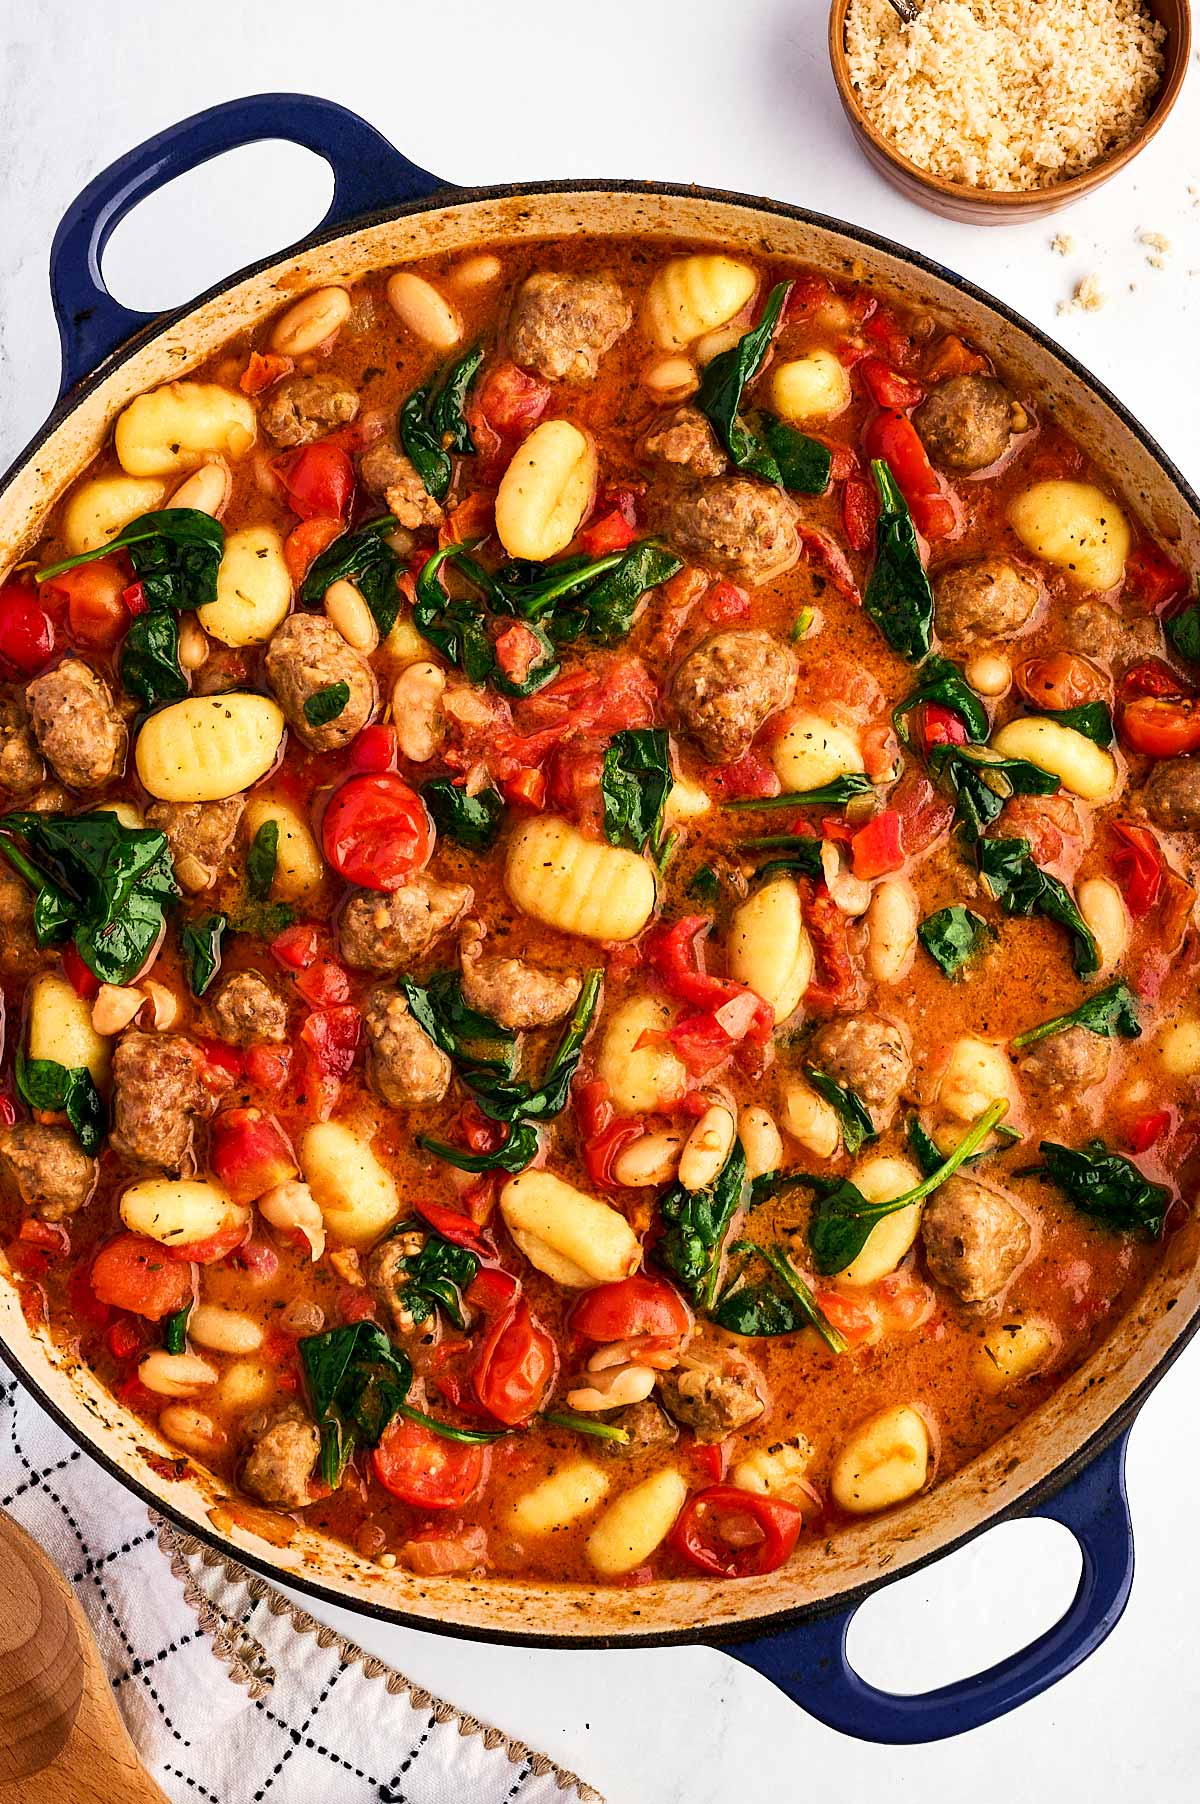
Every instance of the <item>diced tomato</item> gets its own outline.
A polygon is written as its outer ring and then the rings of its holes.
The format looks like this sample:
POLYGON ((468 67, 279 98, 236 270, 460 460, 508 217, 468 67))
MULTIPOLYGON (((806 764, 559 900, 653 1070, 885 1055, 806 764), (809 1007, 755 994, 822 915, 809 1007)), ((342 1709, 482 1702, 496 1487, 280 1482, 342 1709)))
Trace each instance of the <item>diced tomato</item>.
POLYGON ((690 1497, 667 1538, 670 1548, 702 1572, 724 1578, 743 1578, 773 1572, 789 1558, 797 1543, 803 1519, 798 1506, 731 1485, 715 1485, 690 1497))
POLYGON ((905 415, 892 412, 879 412, 867 424, 864 441, 869 457, 886 462, 905 500, 917 529, 930 543, 952 535, 956 528, 955 507, 946 494, 912 422, 905 415))
POLYGON ((710 767, 705 774, 705 787, 720 801, 747 798, 759 799, 773 797, 781 792, 782 786, 776 770, 752 747, 738 759, 727 765, 710 767))
POLYGON ((743 619, 750 612, 750 598, 747 591, 730 582, 722 580, 715 583, 705 596, 702 605, 703 614, 713 625, 720 626, 735 620, 743 619))
POLYGON ((845 555, 832 539, 819 529, 798 525, 797 531, 803 553, 823 571, 836 592, 853 605, 861 605, 861 595, 845 555))
POLYGON ((29 1216, 22 1223, 18 1231, 18 1241, 24 1246, 35 1250, 43 1256, 46 1266, 71 1253, 70 1235, 61 1224, 51 1224, 29 1216))
POLYGON ((336 444, 324 440, 306 445, 275 460, 272 467, 284 485, 289 507, 304 520, 335 518, 345 520, 353 497, 355 482, 353 465, 347 452, 336 444))
POLYGON ((1140 542, 1126 560, 1124 578, 1125 586, 1152 611, 1156 611, 1184 593, 1189 585, 1185 570, 1149 539, 1140 542))
POLYGON ((569 1327, 583 1339, 598 1343, 622 1341, 641 1336, 681 1338, 692 1330, 692 1314, 684 1299, 666 1280, 646 1273, 638 1273, 624 1279, 600 1285, 584 1293, 571 1310, 569 1327))
POLYGON ((505 779, 502 786, 504 796, 509 802, 539 810, 544 806, 546 794, 546 779, 544 773, 538 769, 526 767, 519 769, 511 776, 505 779))
POLYGON ((64 974, 79 997, 86 1001, 93 1001, 98 994, 100 986, 99 980, 83 960, 72 941, 65 945, 61 955, 64 974))
POLYGON ((1141 697, 1152 697, 1156 699, 1178 699, 1186 695, 1186 687, 1179 675, 1161 659, 1151 657, 1140 661, 1129 668, 1121 679, 1120 688, 1121 699, 1126 702, 1141 697))
POLYGON ((494 1213, 502 1181, 500 1172, 493 1171, 481 1174, 458 1195, 464 1211, 472 1223, 479 1227, 485 1226, 494 1213))
POLYGON ((372 1292, 364 1286, 345 1286, 337 1292, 337 1314, 345 1324, 350 1324, 374 1318, 376 1313, 376 1301, 372 1292))
POLYGON ((644 1123, 638 1118, 617 1120, 585 1142, 583 1148, 584 1165, 592 1182, 601 1188, 612 1188, 615 1183, 613 1164, 622 1149, 644 1135, 644 1123))
POLYGON ((604 806, 601 788, 604 762, 604 751, 589 742, 567 742, 552 754, 546 772, 546 794, 552 808, 585 828, 599 832, 603 818, 604 806))
POLYGON ((914 345, 912 336, 905 328, 897 314, 887 304, 881 304, 873 312, 864 325, 864 336, 878 347, 887 363, 894 367, 905 368, 912 360, 914 345))
POLYGON ((91 1257, 78 1261, 73 1269, 67 1283, 67 1295, 73 1315, 77 1320, 93 1326, 102 1327, 108 1322, 111 1313, 108 1305, 97 1298, 91 1283, 91 1257))
POLYGON ((210 1131, 210 1162, 213 1173, 237 1203, 249 1204, 274 1187, 298 1175, 298 1169, 290 1142, 277 1121, 256 1108, 246 1107, 224 1110, 213 1119, 210 1131))
POLYGON ((239 379, 239 388, 248 395, 257 395, 290 373, 296 367, 291 357, 273 352, 263 353, 252 351, 245 369, 239 379))
POLYGON ((174 1261, 204 1265, 215 1264, 241 1249, 251 1231, 251 1218, 248 1207, 237 1205, 230 1209, 226 1223, 214 1233, 198 1241, 172 1245, 163 1249, 167 1256, 174 1261))
POLYGON ((303 998, 314 1008, 329 1008, 346 1003, 350 996, 350 980, 344 968, 330 957, 320 956, 297 974, 296 986, 303 998))
POLYGON ((947 334, 938 341, 925 361, 924 368, 927 379, 932 383, 940 382, 954 376, 986 373, 990 367, 987 359, 969 347, 956 334, 947 334))
POLYGON ((511 1308, 499 1311, 485 1335, 472 1376, 475 1395, 481 1407, 505 1425, 515 1427, 527 1422, 542 1406, 557 1374, 557 1353, 554 1340, 532 1314, 525 1300, 519 1296, 511 1308))
POLYGON ((105 1343, 113 1358, 123 1362, 129 1360, 139 1351, 144 1343, 141 1330, 133 1323, 124 1319, 119 1319, 108 1327, 104 1336, 105 1343))
POLYGON ((860 464, 856 450, 851 446, 838 442, 821 439, 814 435, 810 435, 829 452, 831 461, 830 478, 832 483, 845 483, 860 474, 860 464))
POLYGON ((402 1544, 398 1551, 399 1560, 407 1569, 419 1576, 446 1576, 472 1572, 487 1564, 488 1547, 486 1530, 479 1525, 468 1527, 457 1524, 452 1532, 429 1528, 419 1531, 402 1544))
POLYGON ((249 1047, 245 1055, 246 1077, 251 1085, 261 1090, 278 1091, 283 1089, 288 1079, 291 1067, 292 1049, 260 1042, 249 1047))
POLYGON ((802 272, 792 279, 783 316, 789 321, 808 319, 823 305, 834 297, 834 290, 830 282, 824 277, 807 272, 802 272))
POLYGON ((336 871, 350 883, 386 893, 398 889, 427 864, 435 842, 433 826, 418 794, 396 773, 351 775, 335 792, 326 809, 322 825, 322 843, 326 858, 336 871))
POLYGON ((490 490, 476 489, 447 514, 439 529, 438 542, 441 547, 452 544, 460 544, 468 540, 480 541, 491 536, 495 529, 495 496, 490 490))
POLYGON ((398 1416, 393 1419, 372 1455, 373 1470, 380 1483, 392 1495, 413 1507, 433 1510, 463 1507, 484 1483, 488 1461, 486 1446, 465 1444, 441 1436, 420 1424, 398 1416))
POLYGON ((284 558, 294 587, 299 588, 315 559, 339 537, 345 529, 341 518, 327 515, 304 519, 286 538, 283 549, 284 558))
POLYGON ((552 389, 549 383, 521 369, 509 360, 495 365, 486 372, 478 389, 478 407, 484 419, 502 437, 512 438, 523 436, 541 417, 550 401, 552 389))
POLYGON ((134 1369, 114 1387, 114 1395, 131 1410, 144 1416, 155 1417, 163 1406, 163 1397, 146 1387, 134 1369))
POLYGON ((454 1244, 465 1248, 482 1258, 494 1258, 495 1254, 489 1243, 482 1238, 476 1225, 469 1217, 460 1212, 428 1200, 418 1199, 414 1204, 419 1213, 442 1238, 454 1244))
POLYGON ((358 1010, 351 1005, 310 1012, 300 1029, 300 1037, 310 1052, 318 1072, 323 1076, 344 1078, 352 1068, 361 1030, 361 1017, 358 1010))
POLYGON ((873 400, 878 407, 893 410, 904 410, 917 406, 924 397, 924 390, 920 385, 900 375, 892 369, 878 356, 868 355, 855 366, 873 400))
POLYGON ((396 761, 396 740, 394 727, 376 722, 363 728, 349 747, 348 758, 350 769, 355 772, 366 773, 381 773, 393 769, 396 761))
POLYGON ((464 1140, 469 1150, 478 1153, 491 1153, 504 1144, 507 1134, 506 1125, 486 1115, 473 1100, 467 1100, 460 1111, 459 1124, 464 1140))
POLYGON ((478 1273, 465 1292, 466 1301, 491 1321, 511 1311, 520 1293, 520 1282, 511 1274, 499 1267, 485 1266, 478 1273))
POLYGON ((1132 1152, 1140 1155, 1149 1150, 1171 1126, 1173 1118, 1171 1109, 1162 1109, 1139 1116, 1127 1129, 1127 1140, 1132 1152))
POLYGON ((517 684, 523 683, 533 668, 544 655, 544 648, 535 634, 523 622, 514 622, 497 637, 493 647, 498 667, 510 681, 517 684))
POLYGON ((908 857, 916 857, 936 843, 950 829, 954 816, 954 804, 938 791, 927 775, 911 765, 893 791, 890 798, 891 807, 901 815, 901 832, 903 848, 908 857))
POLYGON ((847 540, 852 550, 859 553, 866 553, 874 542, 877 505, 873 487, 861 478, 853 477, 845 482, 842 494, 842 520, 847 540))
MULTIPOLYGON (((204 1053, 208 1067, 226 1080, 238 1080, 244 1073, 244 1058, 240 1051, 215 1038, 200 1038, 198 1042, 204 1053)), ((228 1087, 227 1081, 224 1087, 228 1087)))
POLYGON ((192 1277, 186 1265, 167 1257, 163 1246, 148 1237, 130 1233, 121 1233, 100 1247, 91 1264, 90 1285, 98 1301, 157 1321, 183 1307, 192 1297, 192 1277))
POLYGON ((1110 863, 1130 914, 1136 919, 1143 918, 1155 905, 1162 891, 1166 866, 1159 842, 1151 829, 1117 821, 1111 828, 1117 843, 1110 856, 1110 863))
POLYGON ((136 618, 149 611, 149 603, 144 585, 140 580, 123 589, 121 599, 127 611, 131 618, 136 618))
POLYGON ((902 842, 902 823, 900 814, 892 808, 882 811, 855 833, 850 845, 854 875, 869 880, 900 869, 906 860, 902 842))
POLYGON ((1014 670, 1014 682, 1019 691, 1034 707, 1060 711, 1104 699, 1108 686, 1101 674, 1083 658, 1063 650, 1026 659, 1014 670))
POLYGON ((838 908, 824 882, 802 885, 802 904, 805 922, 814 953, 814 975, 805 994, 805 1002, 813 1013, 843 1012, 857 1005, 862 991, 862 985, 849 951, 847 919, 838 908))
POLYGON ((590 556, 598 558, 625 550, 638 534, 634 496, 630 490, 618 490, 607 495, 602 503, 608 510, 592 520, 579 536, 582 547, 590 556))
POLYGON ((1162 701, 1152 696, 1143 696, 1125 706, 1120 713, 1119 728, 1122 741, 1131 751, 1159 760, 1186 756, 1200 750, 1200 707, 1194 697, 1162 701))
POLYGON ((880 1327, 879 1308, 869 1296, 855 1297, 842 1290, 824 1289, 817 1292, 815 1300, 829 1322, 853 1345, 861 1345, 878 1338, 880 1327))
POLYGON ((278 962, 288 968, 297 971, 307 969, 319 955, 322 941, 322 932, 316 925, 309 923, 297 923, 285 929, 270 942, 270 950, 278 962))
MULTIPOLYGON (((54 651, 55 639, 53 623, 41 606, 33 588, 22 582, 13 581, 0 586, 0 666, 11 677, 26 677, 34 675, 46 665, 54 651)), ((67 578, 80 573, 72 571, 63 574, 67 578)), ((80 571, 94 568, 94 566, 81 566, 80 571)))
POLYGON ((967 741, 967 727, 962 717, 956 710, 937 702, 925 702, 921 710, 921 736, 924 747, 927 751, 938 745, 964 745, 967 741))
MULTIPOLYGON (((654 725, 659 713, 659 688, 641 660, 623 653, 605 659, 594 659, 591 668, 580 668, 564 673, 521 705, 522 725, 534 728, 547 727, 579 733, 593 732, 603 737, 621 730, 654 725)), ((541 762, 532 753, 518 760, 527 764, 541 762)))
POLYGON ((728 1442, 708 1444, 695 1442, 687 1451, 687 1456, 691 1464, 700 1474, 706 1485, 717 1485, 723 1481, 728 1463, 728 1442))

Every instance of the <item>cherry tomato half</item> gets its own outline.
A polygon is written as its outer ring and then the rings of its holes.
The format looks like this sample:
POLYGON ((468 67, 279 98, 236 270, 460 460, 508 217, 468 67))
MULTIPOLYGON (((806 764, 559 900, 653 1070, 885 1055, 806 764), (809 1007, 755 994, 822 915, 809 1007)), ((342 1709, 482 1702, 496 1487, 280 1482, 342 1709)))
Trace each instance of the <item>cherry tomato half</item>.
POLYGON ((1200 751, 1200 712, 1195 698, 1164 700, 1144 695, 1126 706, 1120 717, 1120 732, 1123 742, 1133 751, 1157 759, 1169 759, 1200 751))
POLYGON ((304 520, 345 517, 354 491, 355 481, 353 465, 346 451, 339 446, 326 442, 317 442, 277 460, 273 467, 286 488, 289 508, 304 520))
POLYGON ((474 1391, 481 1406, 506 1426, 517 1426, 529 1420, 540 1408, 556 1374, 557 1358, 553 1339, 532 1314, 523 1298, 518 1297, 511 1309, 501 1311, 493 1321, 484 1340, 473 1374, 474 1391))
POLYGON ((642 1335, 668 1337, 685 1335, 692 1326, 691 1312, 680 1294, 663 1279, 642 1272, 621 1280, 600 1285, 584 1293, 571 1312, 570 1328, 582 1338, 599 1343, 626 1340, 642 1335))
POLYGON ((63 572, 45 583, 44 590, 48 596, 63 596, 67 600, 69 633, 73 643, 109 651, 118 644, 129 626, 131 614, 123 598, 124 591, 129 585, 128 578, 114 560, 103 559, 63 572))
POLYGON ((1065 651, 1056 651, 1028 659, 1016 667, 1014 678, 1017 688, 1033 707, 1061 711, 1105 699, 1109 687, 1102 674, 1083 658, 1065 651))
POLYGON ((668 1538, 669 1547, 703 1572, 724 1578, 741 1578, 769 1573, 785 1562, 797 1544, 803 1516, 798 1506, 729 1485, 715 1485, 692 1496, 684 1507, 668 1538))
POLYGON ((151 1238, 131 1233, 121 1233, 100 1247, 92 1263, 89 1276, 91 1291, 99 1302, 157 1321, 183 1307, 192 1297, 192 1278, 187 1266, 165 1256, 164 1248, 151 1238))
POLYGON ((41 607, 33 590, 23 583, 14 582, 0 586, 0 663, 22 676, 32 676, 46 664, 54 650, 54 632, 52 622, 41 607))
POLYGON ((376 1477, 386 1490, 401 1501, 414 1507, 435 1510, 463 1507, 478 1490, 485 1476, 488 1450, 485 1446, 460 1443, 439 1435, 420 1424, 397 1416, 387 1429, 371 1457, 376 1477))
POLYGON ((418 794, 398 774, 385 772, 352 776, 336 791, 327 808, 321 830, 325 856, 341 876, 355 885, 386 892, 397 890, 427 863, 432 851, 434 830, 418 794))

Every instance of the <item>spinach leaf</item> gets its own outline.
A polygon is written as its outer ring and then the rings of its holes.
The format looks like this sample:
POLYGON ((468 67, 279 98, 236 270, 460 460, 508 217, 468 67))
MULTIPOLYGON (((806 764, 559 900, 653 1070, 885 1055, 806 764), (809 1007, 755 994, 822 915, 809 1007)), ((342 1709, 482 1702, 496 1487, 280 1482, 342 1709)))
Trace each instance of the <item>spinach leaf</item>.
POLYGON ((318 605, 333 582, 343 579, 353 581, 366 602, 382 638, 386 638, 397 620, 400 599, 396 581, 404 562, 387 541, 387 537, 396 530, 397 522, 391 515, 384 515, 340 536, 314 560, 299 590, 299 601, 308 606, 318 605))
POLYGON ((681 560, 674 552, 652 540, 643 540, 631 545, 583 596, 584 629, 588 636, 601 646, 610 646, 626 638, 632 628, 639 603, 647 591, 664 583, 684 566, 681 560))
POLYGON ((682 559, 652 538, 633 542, 625 550, 594 559, 579 555, 545 566, 514 560, 496 571, 492 604, 499 611, 529 622, 543 619, 556 642, 563 643, 585 634, 605 646, 627 637, 643 595, 681 570, 682 559))
POLYGON ((734 1244, 731 1252, 748 1254, 763 1261, 782 1282, 788 1294, 782 1295, 773 1286, 736 1284, 727 1289, 716 1305, 712 1318, 729 1331, 746 1336, 769 1337, 794 1332, 811 1325, 834 1353, 844 1353, 848 1343, 820 1308, 810 1288, 796 1271, 790 1259, 780 1247, 764 1247, 754 1242, 742 1241, 734 1244))
MULTIPOLYGON (((944 1156, 920 1122, 918 1116, 914 1115, 909 1118, 906 1131, 909 1145, 923 1176, 928 1176, 939 1169, 944 1156)), ((1019 1142, 1021 1137, 1016 1130, 1003 1123, 998 1123, 993 1131, 998 1140, 1008 1143, 1004 1148, 983 1146, 964 1160, 964 1164, 975 1164, 997 1151, 1008 1150, 1008 1145, 1019 1142)))
POLYGON ((1071 708, 1049 712, 1049 718, 1064 726, 1071 728, 1105 748, 1111 745, 1114 735, 1112 711, 1107 702, 1098 701, 1071 708))
POLYGON ((876 529, 875 561, 864 592, 864 608, 892 649, 914 663, 923 660, 930 650, 933 618, 933 594, 921 559, 916 534, 906 502, 886 463, 876 459, 870 466, 880 500, 876 529))
POLYGON ((420 1251, 403 1257, 400 1263, 407 1280, 396 1285, 395 1297, 415 1323, 423 1323, 440 1307, 456 1328, 464 1332, 468 1324, 461 1294, 478 1275, 480 1261, 474 1253, 443 1238, 414 1218, 400 1225, 389 1238, 418 1231, 426 1235, 420 1251))
POLYGON ((642 853, 649 845, 656 855, 662 843, 663 813, 673 780, 670 765, 668 732, 661 728, 636 728, 618 732, 610 741, 604 756, 601 780, 605 838, 612 844, 642 853))
POLYGON ((439 573, 443 563, 450 561, 485 598, 494 595, 492 577, 461 545, 452 544, 439 549, 426 561, 417 578, 413 622, 419 632, 468 677, 471 684, 480 685, 494 675, 496 667, 493 645, 486 629, 486 615, 479 604, 463 599, 451 599, 439 573))
POLYGON ((557 1115, 565 1106, 586 1038, 599 1004, 603 978, 602 969, 595 968, 586 972, 580 992, 558 1044, 548 1062, 539 1085, 533 1089, 523 1080, 510 1081, 488 1070, 463 1073, 463 1080, 473 1091, 479 1107, 492 1118, 512 1122, 557 1115))
POLYGON ((180 930, 180 940, 184 966, 190 989, 195 996, 200 997, 206 992, 220 968, 222 954, 221 945, 223 935, 228 925, 227 917, 218 911, 185 920, 180 930))
POLYGON ((18 1092, 31 1108, 65 1114, 83 1151, 93 1157, 99 1152, 107 1128, 107 1112, 90 1072, 86 1067, 67 1068, 53 1060, 44 1059, 28 1060, 19 1049, 13 1067, 18 1092))
POLYGON ((501 1170, 514 1174, 524 1170, 537 1154, 539 1142, 535 1123, 518 1119, 502 1145, 493 1151, 475 1154, 423 1134, 416 1136, 417 1144, 455 1168, 473 1173, 480 1173, 501 1170))
POLYGON ((334 721, 342 714, 350 698, 349 684, 343 680, 315 691, 304 700, 303 713, 309 725, 318 728, 334 721))
POLYGON ((451 451, 467 456, 476 450, 463 410, 465 399, 483 361, 484 349, 478 344, 446 367, 436 379, 413 392, 400 408, 399 434, 403 450, 415 467, 428 493, 439 503, 446 499, 453 475, 451 451))
POLYGON ((37 572, 34 580, 40 583, 70 569, 123 550, 127 553, 150 611, 194 609, 217 599, 217 575, 224 547, 224 531, 219 521, 196 509, 165 508, 139 516, 103 545, 73 556, 37 572))
POLYGON ((920 668, 916 685, 892 713, 893 726, 902 744, 908 747, 912 744, 908 714, 923 703, 932 703, 952 709, 964 722, 969 743, 983 744, 989 736, 990 724, 986 708, 953 663, 937 654, 928 657, 920 668))
POLYGON ((1093 994, 1077 1009, 1044 1022, 1014 1038, 1012 1044, 1014 1048, 1026 1047, 1072 1027, 1082 1027, 1101 1037, 1110 1038, 1115 1035, 1129 1040, 1141 1036, 1137 999, 1124 982, 1118 981, 1093 994))
POLYGON ((870 793, 873 788, 872 780, 864 773, 852 772, 833 779, 828 783, 806 791, 792 792, 771 797, 740 798, 723 804, 727 809, 735 811, 792 809, 813 806, 843 807, 851 798, 870 793))
POLYGON ((180 899, 166 835, 157 829, 127 828, 112 811, 103 810, 74 817, 13 812, 0 818, 0 853, 35 889, 34 927, 38 945, 45 946, 73 938, 80 956, 100 981, 121 985, 129 982, 143 968, 163 929, 166 910, 180 899), (10 835, 24 842, 23 850, 10 835))
POLYGON ((171 1354, 181 1354, 186 1351, 187 1335, 187 1323, 193 1306, 189 1303, 165 1317, 163 1324, 163 1340, 164 1350, 171 1354))
POLYGON ((440 1049, 461 1065, 480 1066, 497 1072, 505 1079, 512 1078, 516 1068, 516 1039, 514 1033, 466 1004, 462 997, 460 972, 453 970, 433 974, 424 987, 403 975, 398 980, 414 1018, 440 1049))
POLYGON ((730 348, 708 363, 695 404, 709 421, 735 467, 768 481, 809 494, 823 494, 829 483, 832 460, 827 448, 768 413, 759 413, 757 430, 740 414, 744 390, 762 368, 792 285, 784 281, 771 288, 757 325, 730 348))
POLYGON ((711 1185, 691 1192, 677 1183, 661 1197, 658 1209, 666 1230, 656 1250, 660 1262, 674 1275, 697 1306, 707 1312, 712 1308, 720 1271, 723 1245, 734 1217, 742 1205, 746 1188, 746 1164, 741 1142, 736 1138, 725 1166, 711 1185))
POLYGON ((498 791, 490 785, 473 796, 447 776, 426 782, 421 791, 422 799, 440 835, 474 850, 487 850, 494 844, 499 833, 505 805, 498 791))
POLYGON ((994 930, 985 919, 962 905, 950 905, 923 919, 917 930, 918 940, 947 977, 954 977, 968 963, 980 954, 994 934, 994 930))
POLYGON ((1072 935, 1074 969, 1080 977, 1092 977, 1100 968, 1100 958, 1095 939, 1080 913, 1070 892, 1059 880, 1042 871, 1033 858, 1028 842, 1022 839, 980 839, 976 849, 978 867, 993 897, 1008 914, 1025 917, 1037 912, 1063 926, 1072 935))
POLYGON ((838 1084, 831 1076, 808 1064, 805 1068, 807 1078, 814 1090, 831 1105, 838 1117, 846 1152, 851 1156, 856 1155, 864 1144, 877 1138, 878 1134, 870 1114, 862 1100, 852 1088, 838 1084))
POLYGON ((985 747, 971 748, 963 746, 941 745, 934 748, 930 756, 930 767, 936 780, 955 799, 957 820, 970 839, 977 839, 999 816, 1005 804, 1013 795, 1052 795, 1059 786, 1059 777, 1024 759, 999 755, 985 747))
POLYGON ((1150 1182, 1130 1160, 1110 1150, 1097 1138, 1077 1151, 1052 1142, 1041 1142, 1039 1149, 1045 1162, 1041 1170, 1076 1209, 1111 1228, 1155 1239, 1161 1236, 1172 1198, 1169 1188, 1150 1182))
POLYGON ((1200 662, 1200 600, 1194 600, 1180 612, 1165 619, 1163 625, 1166 638, 1173 650, 1184 659, 1193 662, 1200 662))
POLYGON ((262 823, 255 834, 247 855, 246 866, 247 894, 253 902, 266 902, 277 871, 280 830, 278 820, 268 819, 262 823))
POLYGON ((189 685, 179 663, 177 621, 172 613, 162 610, 142 613, 132 621, 121 644, 118 661, 120 681, 126 692, 139 700, 148 708, 183 699, 189 692, 189 685))
POLYGON ((795 1179, 816 1191, 807 1237, 817 1273, 825 1276, 840 1272, 853 1263, 879 1221, 925 1198, 940 1186, 974 1153, 1008 1110, 1007 1099, 998 1099, 979 1117, 947 1159, 912 1188, 893 1199, 871 1204, 848 1178, 828 1179, 797 1173, 795 1179))
POLYGON ((767 861, 754 872, 755 887, 764 885, 780 875, 799 875, 818 880, 824 877, 821 855, 822 841, 811 837, 781 835, 757 840, 740 842, 742 849, 781 849, 784 855, 767 861))
POLYGON ((697 869, 688 883, 686 894, 710 909, 714 907, 720 898, 721 888, 720 880, 716 872, 711 866, 706 864, 697 869))

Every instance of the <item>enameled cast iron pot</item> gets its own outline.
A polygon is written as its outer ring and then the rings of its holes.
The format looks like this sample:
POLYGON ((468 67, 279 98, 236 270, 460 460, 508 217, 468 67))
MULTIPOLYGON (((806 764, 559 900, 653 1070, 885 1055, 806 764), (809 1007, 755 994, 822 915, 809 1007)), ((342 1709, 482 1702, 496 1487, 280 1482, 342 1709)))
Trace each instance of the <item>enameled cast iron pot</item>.
MULTIPOLYGON (((147 1502, 225 1553, 318 1599, 423 1629, 540 1646, 649 1646, 691 1641, 725 1646, 828 1725, 860 1737, 901 1744, 945 1737, 993 1719, 1056 1682, 1096 1648, 1118 1620, 1132 1585, 1133 1547, 1123 1481, 1125 1437, 1139 1405, 1200 1323, 1200 1225, 1192 1221, 1175 1236, 1145 1294, 1086 1365, 1006 1438, 929 1495, 799 1553, 785 1569, 756 1580, 602 1589, 448 1579, 430 1582, 376 1566, 300 1527, 282 1547, 251 1532, 213 1481, 197 1473, 169 1482, 147 1456, 152 1435, 64 1353, 25 1325, 12 1285, 0 1282, 0 1351, 8 1365, 84 1449, 147 1502), (863 1683, 845 1661, 845 1638, 853 1612, 872 1588, 901 1576, 1008 1516, 1048 1515, 1070 1527, 1083 1549, 1083 1574, 1068 1614, 1030 1646, 987 1672, 922 1697, 891 1695, 863 1683)), ((52 416, 0 485, 0 575, 10 567, 48 508, 99 449, 118 410, 141 391, 184 374, 294 293, 421 256, 497 240, 613 233, 686 238, 785 254, 916 302, 985 345, 1006 372, 1119 475, 1135 506, 1193 567, 1200 566, 1200 500, 1137 422, 1070 358, 1014 313, 949 272, 873 235, 792 206, 679 186, 591 180, 462 191, 415 166, 363 120, 326 100, 265 94, 209 109, 146 142, 96 178, 69 210, 52 245, 51 286, 63 347, 63 390, 52 416), (138 201, 174 177, 227 150, 269 137, 293 141, 325 157, 335 172, 334 200, 318 231, 284 255, 246 270, 193 305, 165 318, 132 313, 105 291, 99 264, 112 229, 138 201)))

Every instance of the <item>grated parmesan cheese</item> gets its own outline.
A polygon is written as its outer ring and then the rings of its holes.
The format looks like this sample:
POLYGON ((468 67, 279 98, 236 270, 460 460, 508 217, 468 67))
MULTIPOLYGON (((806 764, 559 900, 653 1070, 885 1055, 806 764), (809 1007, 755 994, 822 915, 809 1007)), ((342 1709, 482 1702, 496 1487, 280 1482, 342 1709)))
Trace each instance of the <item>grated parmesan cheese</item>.
POLYGON ((1071 299, 1059 302, 1057 310, 1059 314, 1063 314, 1078 311, 1095 312, 1107 305, 1107 298, 1100 286, 1099 277, 1092 273, 1084 277, 1076 286, 1071 299))
POLYGON ((868 118, 911 162, 944 178, 994 191, 1026 191, 1046 187, 1085 170, 1120 147, 1146 122, 1163 78, 1166 31, 1139 0, 924 0, 918 20, 903 25, 887 0, 850 0, 845 25, 850 78, 868 118))

